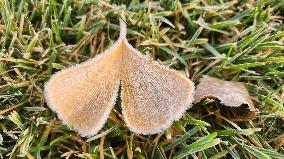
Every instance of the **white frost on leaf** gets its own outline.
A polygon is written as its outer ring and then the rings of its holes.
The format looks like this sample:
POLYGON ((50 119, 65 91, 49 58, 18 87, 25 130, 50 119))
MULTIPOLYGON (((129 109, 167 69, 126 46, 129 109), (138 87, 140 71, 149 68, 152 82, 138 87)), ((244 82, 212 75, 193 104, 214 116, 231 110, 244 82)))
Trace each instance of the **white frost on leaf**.
POLYGON ((236 107, 238 107, 243 104, 247 104, 249 108, 250 111, 257 111, 257 110, 254 106, 253 102, 249 93, 243 84, 239 82, 235 82, 225 81, 205 75, 200 79, 200 83, 197 87, 194 97, 194 103, 198 103, 199 102, 203 99, 209 97, 213 97, 219 99, 221 103, 227 106, 236 107))
POLYGON ((158 133, 170 127, 173 121, 179 119, 190 106, 193 100, 194 83, 180 73, 167 67, 163 66, 143 55, 129 44, 126 38, 126 25, 124 21, 120 19, 120 36, 116 43, 108 49, 96 57, 80 64, 60 71, 53 75, 49 81, 45 85, 44 91, 46 100, 50 108, 56 112, 64 124, 70 124, 83 136, 89 136, 97 134, 106 121, 115 103, 118 94, 119 86, 121 82, 121 87, 122 111, 124 119, 127 125, 133 132, 141 134, 153 134, 158 133))

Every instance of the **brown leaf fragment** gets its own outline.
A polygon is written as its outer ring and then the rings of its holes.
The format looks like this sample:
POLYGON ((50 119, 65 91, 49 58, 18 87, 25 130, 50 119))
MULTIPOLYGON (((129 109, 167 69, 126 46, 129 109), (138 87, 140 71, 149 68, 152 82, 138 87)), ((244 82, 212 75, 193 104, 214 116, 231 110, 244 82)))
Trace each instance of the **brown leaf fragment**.
POLYGON ((59 118, 65 123, 71 124, 82 136, 88 136, 96 134, 102 128, 108 117, 115 103, 118 93, 119 88, 121 85, 122 114, 127 126, 134 132, 140 134, 153 134, 158 133, 170 127, 173 121, 179 119, 190 106, 193 99, 194 84, 182 74, 158 63, 143 55, 129 44, 126 38, 126 25, 124 21, 120 19, 120 36, 116 43, 108 49, 96 57, 80 64, 57 72, 45 85, 45 97, 49 106, 57 113, 59 118))
POLYGON ((248 91, 247 90, 243 84, 239 82, 235 82, 225 81, 219 79, 204 75, 203 78, 200 79, 200 83, 197 87, 194 97, 194 103, 199 103, 202 99, 210 97, 216 98, 220 100, 220 102, 226 106, 234 107, 238 107, 243 104, 247 104, 250 111, 257 111, 257 110, 254 106, 248 91))
POLYGON ((276 138, 276 143, 277 143, 274 149, 277 151, 281 148, 282 145, 283 147, 284 143, 284 134, 279 136, 276 138))

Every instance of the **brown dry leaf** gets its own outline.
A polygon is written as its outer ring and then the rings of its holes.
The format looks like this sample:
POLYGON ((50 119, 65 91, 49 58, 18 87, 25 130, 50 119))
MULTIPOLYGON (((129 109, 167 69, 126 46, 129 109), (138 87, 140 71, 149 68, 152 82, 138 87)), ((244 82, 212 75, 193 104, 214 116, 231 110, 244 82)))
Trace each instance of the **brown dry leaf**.
POLYGON ((194 103, 198 103, 199 102, 203 99, 209 97, 213 97, 219 99, 221 103, 227 106, 233 107, 237 107, 243 104, 247 104, 249 108, 250 111, 257 111, 254 106, 248 91, 247 90, 243 84, 239 82, 235 82, 225 81, 205 75, 200 81, 200 83, 197 87, 194 97, 194 103))
POLYGON ((122 113, 125 121, 128 127, 134 132, 141 134, 153 134, 158 133, 170 127, 173 121, 179 119, 186 110, 191 105, 193 98, 194 85, 190 80, 180 73, 161 65, 157 62, 153 61, 148 57, 144 56, 129 44, 126 38, 126 24, 120 19, 120 36, 118 40, 114 45, 96 57, 78 65, 60 71, 51 77, 45 86, 45 96, 48 104, 58 115, 64 123, 72 124, 74 128, 83 136, 88 136, 96 134, 102 128, 115 104, 119 88, 121 85, 122 113))

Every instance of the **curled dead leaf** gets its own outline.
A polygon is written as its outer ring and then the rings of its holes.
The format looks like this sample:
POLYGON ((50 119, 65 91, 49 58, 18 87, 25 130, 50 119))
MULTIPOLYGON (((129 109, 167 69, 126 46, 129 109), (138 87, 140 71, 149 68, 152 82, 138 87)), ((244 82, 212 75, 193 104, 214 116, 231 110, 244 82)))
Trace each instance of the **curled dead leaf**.
POLYGON ((223 105, 233 107, 238 107, 243 104, 247 104, 250 111, 257 111, 257 110, 254 106, 253 102, 249 93, 243 84, 239 82, 235 82, 225 81, 205 75, 200 79, 200 83, 197 87, 194 97, 194 103, 198 103, 199 102, 203 99, 209 97, 218 98, 223 105))
POLYGON ((96 134, 102 128, 115 104, 119 89, 121 86, 122 113, 127 126, 134 132, 141 134, 153 134, 158 133, 170 127, 173 121, 179 119, 192 103, 193 97, 194 86, 193 82, 180 73, 163 66, 143 55, 129 44, 126 38, 126 25, 124 21, 120 19, 120 36, 116 43, 108 49, 96 57, 80 64, 63 70, 56 73, 45 85, 45 97, 49 107, 57 113, 59 118, 66 124, 70 124, 83 136, 88 136, 96 134))

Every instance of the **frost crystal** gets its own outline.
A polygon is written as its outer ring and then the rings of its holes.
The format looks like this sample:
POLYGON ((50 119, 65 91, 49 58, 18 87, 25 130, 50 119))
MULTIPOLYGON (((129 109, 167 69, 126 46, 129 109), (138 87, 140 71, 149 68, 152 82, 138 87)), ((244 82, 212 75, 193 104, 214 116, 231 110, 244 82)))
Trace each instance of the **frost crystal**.
POLYGON ((83 136, 88 136, 96 134, 102 128, 108 117, 115 103, 119 88, 119 83, 121 83, 122 112, 127 126, 134 132, 141 134, 152 134, 160 132, 166 129, 172 124, 173 120, 179 119, 186 110, 191 105, 193 98, 194 85, 190 80, 178 72, 165 67, 143 55, 131 46, 126 39, 126 25, 121 19, 120 24, 120 36, 117 42, 111 47, 96 57, 78 65, 60 71, 51 77, 45 86, 45 96, 48 104, 58 115, 64 123, 72 124, 75 129, 83 136))
POLYGON ((247 90, 243 84, 239 82, 235 82, 225 81, 208 76, 202 76, 204 77, 200 80, 200 84, 197 87, 194 97, 194 103, 198 103, 199 102, 203 99, 207 97, 213 97, 219 99, 221 103, 227 106, 236 107, 237 107, 243 104, 247 104, 249 108, 250 111, 257 111, 254 106, 248 91, 247 90))

